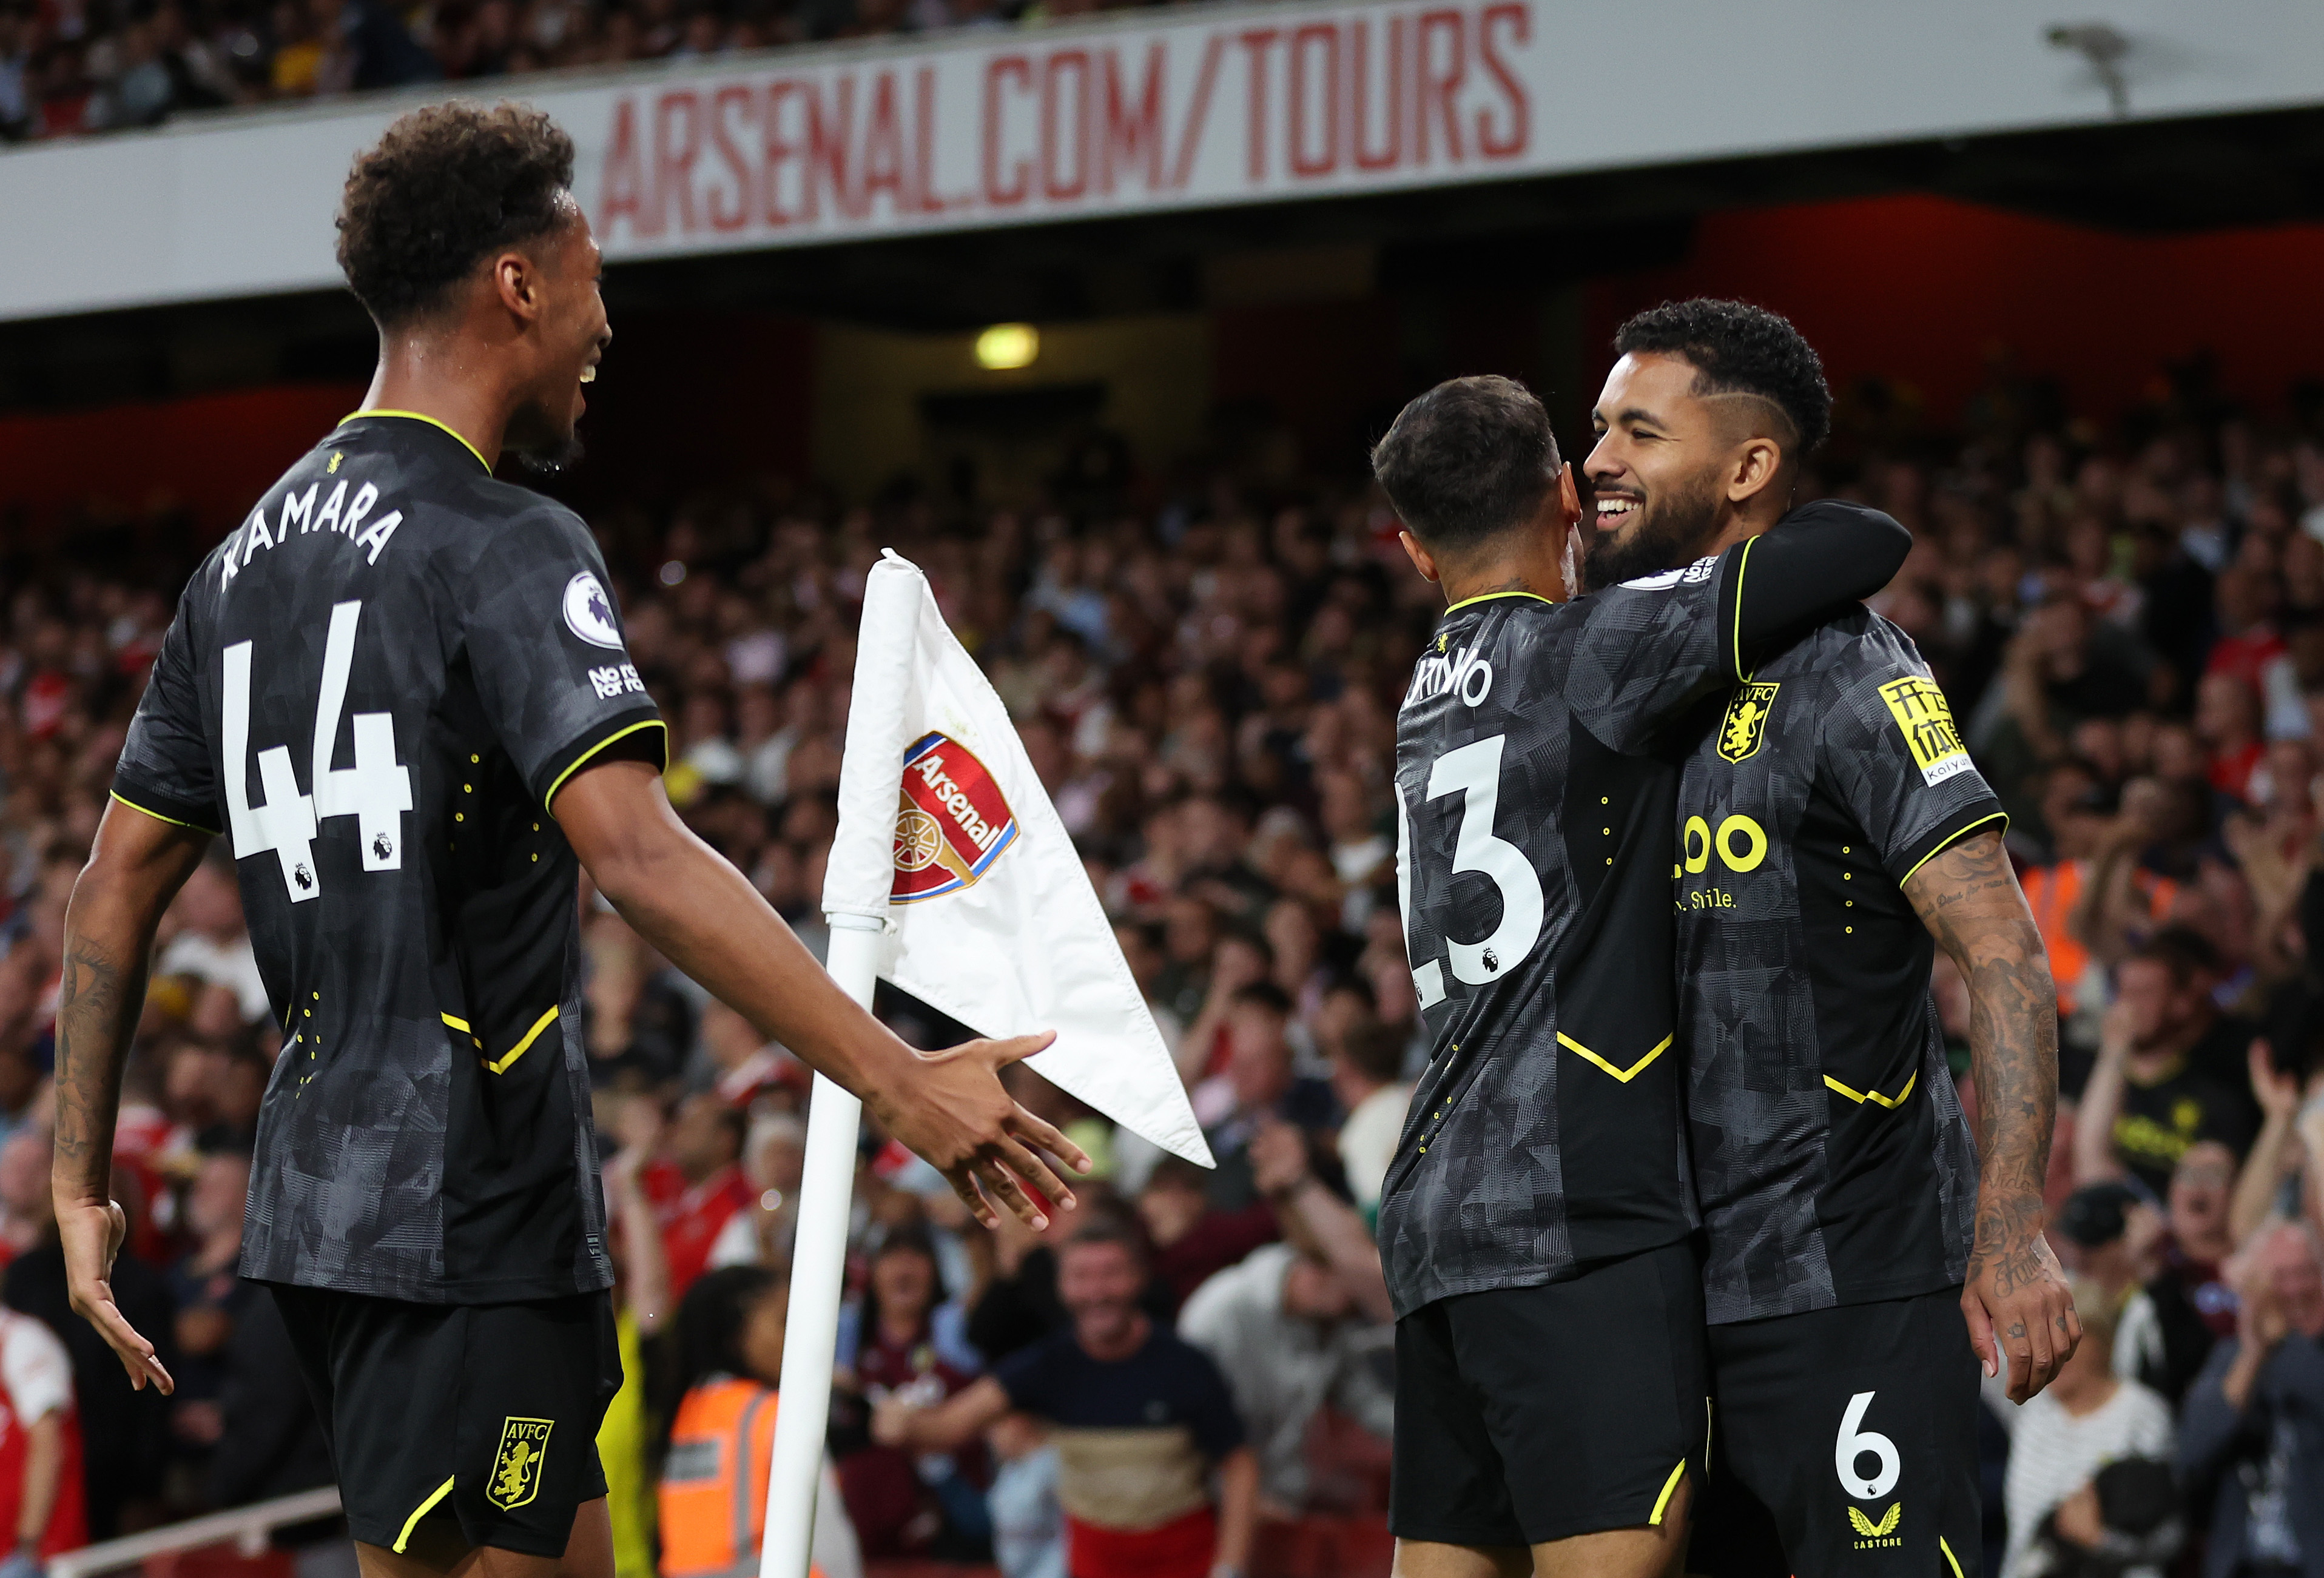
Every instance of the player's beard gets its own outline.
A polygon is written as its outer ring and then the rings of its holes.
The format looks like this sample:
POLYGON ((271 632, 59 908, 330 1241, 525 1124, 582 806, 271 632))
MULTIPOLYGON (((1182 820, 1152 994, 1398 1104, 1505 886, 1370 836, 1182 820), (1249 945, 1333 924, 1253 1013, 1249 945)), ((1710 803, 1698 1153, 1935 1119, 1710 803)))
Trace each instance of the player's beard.
POLYGON ((1716 534, 1720 496, 1712 475, 1707 471, 1692 483, 1642 504, 1637 523, 1622 537, 1593 530, 1586 553, 1584 583, 1594 592, 1625 582, 1684 565, 1700 557, 1716 534))
POLYGON ((538 440, 511 446, 518 461, 526 470, 541 474, 552 474, 560 472, 576 463, 585 454, 585 446, 576 428, 567 428, 561 437, 538 440))

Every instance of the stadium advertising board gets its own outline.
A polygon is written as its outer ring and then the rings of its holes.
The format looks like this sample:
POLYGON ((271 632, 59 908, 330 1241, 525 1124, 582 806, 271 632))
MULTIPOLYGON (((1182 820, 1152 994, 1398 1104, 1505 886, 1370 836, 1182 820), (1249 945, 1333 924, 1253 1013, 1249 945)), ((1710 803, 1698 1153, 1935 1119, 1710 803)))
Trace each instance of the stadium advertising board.
POLYGON ((444 92, 521 95, 558 116, 579 146, 576 189, 614 260, 1358 193, 1904 140, 2324 102, 2324 11, 2267 0, 2218 0, 2200 14, 2154 0, 2110 0, 2105 8, 2121 50, 2103 72, 2015 0, 1960 0, 1950 7, 1864 6, 1836 0, 1765 0, 1744 28, 1719 0, 1671 0, 1646 32, 1622 8, 1554 0, 1369 0, 1137 10, 1068 23, 990 28, 582 74, 548 74, 251 112, 189 116, 159 130, 0 151, 0 214, 45 216, 49 224, 0 225, 0 318, 334 285, 331 216, 349 159, 403 108, 444 92))

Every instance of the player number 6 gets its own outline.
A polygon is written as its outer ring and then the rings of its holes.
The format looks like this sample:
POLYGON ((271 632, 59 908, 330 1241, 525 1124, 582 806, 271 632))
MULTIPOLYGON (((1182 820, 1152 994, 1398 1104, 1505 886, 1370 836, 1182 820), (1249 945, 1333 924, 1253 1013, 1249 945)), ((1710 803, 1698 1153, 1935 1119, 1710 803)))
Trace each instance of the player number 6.
POLYGON ((1885 1496, 1895 1485, 1901 1472, 1901 1456, 1890 1437, 1877 1432, 1858 1429, 1876 1393, 1865 1390, 1853 1395, 1841 1422, 1834 1447, 1834 1466, 1840 1483, 1852 1498, 1868 1500, 1885 1496), (1868 1480, 1858 1477, 1856 1469, 1858 1458, 1867 1453, 1877 1457, 1879 1466, 1876 1477, 1868 1480))

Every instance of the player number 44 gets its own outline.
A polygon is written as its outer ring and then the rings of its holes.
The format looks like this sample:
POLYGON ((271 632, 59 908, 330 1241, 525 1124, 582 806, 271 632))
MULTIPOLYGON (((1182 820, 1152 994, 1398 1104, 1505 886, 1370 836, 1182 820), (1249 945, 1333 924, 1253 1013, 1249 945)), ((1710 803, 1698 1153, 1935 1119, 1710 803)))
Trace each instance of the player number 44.
MULTIPOLYGON (((1455 979, 1471 986, 1489 985, 1519 964, 1537 942, 1545 913, 1540 878, 1521 849, 1492 832, 1498 810, 1499 775, 1507 736, 1497 735, 1450 750, 1434 763, 1425 791, 1430 801, 1456 793, 1462 797, 1451 871, 1480 873, 1495 886, 1500 898, 1501 921, 1491 935, 1477 944, 1444 938, 1442 943, 1455 979)), ((1432 958, 1415 964, 1412 973, 1419 1005, 1424 1010, 1445 999, 1441 961, 1432 958)), ((1410 915, 1409 829, 1402 791, 1398 788, 1400 900, 1407 922, 1410 915)), ((1415 958, 1420 951, 1417 939, 1407 939, 1415 958)))
POLYGON ((311 744, 310 794, 300 794, 289 748, 277 745, 260 750, 256 764, 262 802, 250 801, 248 775, 253 643, 245 640, 225 648, 222 702, 226 796, 236 860, 270 851, 277 855, 289 898, 295 904, 319 896, 322 884, 312 848, 321 821, 336 816, 355 816, 360 832, 363 870, 399 870, 402 855, 401 813, 413 808, 409 770, 397 761, 392 713, 368 712, 352 715, 353 766, 333 766, 363 604, 353 600, 334 605, 327 632, 311 744))

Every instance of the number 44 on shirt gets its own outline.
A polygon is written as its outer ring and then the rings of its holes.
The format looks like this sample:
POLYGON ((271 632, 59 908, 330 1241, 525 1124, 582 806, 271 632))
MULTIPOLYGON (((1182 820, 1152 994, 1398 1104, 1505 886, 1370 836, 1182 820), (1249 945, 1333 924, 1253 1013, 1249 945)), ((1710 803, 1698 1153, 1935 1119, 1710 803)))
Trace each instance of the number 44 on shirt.
POLYGON ((397 759, 392 712, 353 714, 354 766, 342 769, 333 766, 363 604, 357 600, 334 605, 325 648, 311 745, 310 794, 300 794, 288 747, 276 745, 260 750, 256 764, 263 801, 251 803, 248 775, 253 642, 241 641, 225 648, 222 702, 224 774, 230 831, 236 860, 271 851, 276 854, 290 898, 295 904, 318 896, 322 887, 312 849, 321 821, 335 816, 355 816, 360 835, 363 870, 399 870, 402 853, 401 813, 414 807, 409 772, 397 759))

